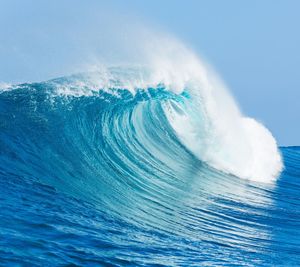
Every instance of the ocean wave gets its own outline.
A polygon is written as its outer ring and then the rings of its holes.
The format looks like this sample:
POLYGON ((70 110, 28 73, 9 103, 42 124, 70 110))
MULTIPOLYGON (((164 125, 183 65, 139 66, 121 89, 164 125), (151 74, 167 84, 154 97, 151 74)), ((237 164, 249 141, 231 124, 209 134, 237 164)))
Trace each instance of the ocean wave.
MULTIPOLYGON (((168 168, 173 169, 176 162, 182 160, 181 155, 188 151, 200 161, 220 171, 255 181, 269 182, 275 179, 282 169, 282 162, 275 140, 267 129, 255 120, 242 116, 235 103, 220 82, 199 63, 192 62, 192 70, 185 69, 181 74, 173 72, 172 68, 163 70, 143 67, 119 68, 107 68, 100 71, 80 74, 55 79, 40 83, 30 83, 7 87, 1 94, 1 99, 11 110, 8 115, 14 114, 14 121, 22 118, 22 122, 27 122, 23 127, 24 132, 31 131, 36 120, 40 123, 39 127, 44 127, 50 130, 54 141, 60 136, 73 131, 70 137, 76 139, 80 137, 79 143, 90 147, 80 147, 78 153, 85 154, 87 149, 92 152, 90 156, 93 160, 111 152, 118 154, 118 160, 132 164, 139 158, 151 158, 155 165, 176 160, 168 168), (95 135, 95 130, 99 136, 97 141, 89 139, 95 135), (68 126, 71 121, 77 121, 79 125, 68 126), (62 129, 56 129, 58 120, 62 129), (15 101, 22 101, 21 112, 19 104, 15 101), (139 146, 134 148, 135 140, 139 146), (174 84, 172 77, 176 77, 174 84), (89 111, 89 118, 85 115, 89 111), (102 152, 97 155, 95 151, 102 152), (52 122, 53 117, 57 118, 52 122)), ((2 120, 4 124, 9 121, 11 126, 12 119, 8 117, 2 120)), ((11 131, 10 136, 16 134, 11 131)), ((148 166, 147 160, 143 163, 148 166)), ((134 171, 138 171, 137 166, 134 171)))
MULTIPOLYGON (((8 86, 0 94, 0 178, 4 207, 11 207, 2 211, 0 234, 7 237, 0 242, 4 250, 0 250, 0 258, 32 265, 91 264, 122 266, 128 264, 139 266, 158 264, 169 266, 190 265, 200 262, 210 265, 239 264, 247 258, 249 266, 262 265, 282 261, 280 254, 270 252, 287 250, 288 255, 297 255, 298 240, 292 238, 297 214, 296 205, 285 208, 288 202, 298 203, 296 195, 299 154, 297 149, 282 149, 290 181, 282 186, 283 177, 273 184, 283 165, 274 138, 262 125, 252 119, 243 117, 231 97, 221 85, 206 74, 204 83, 201 74, 194 78, 186 73, 183 78, 177 77, 176 85, 169 81, 176 74, 163 74, 158 70, 135 66, 130 68, 115 67, 53 79, 45 82, 29 83, 8 86), (18 246, 20 242, 28 248, 29 254, 25 256, 18 246), (11 219, 18 223, 10 224, 11 219)), ((291 257, 284 262, 291 265, 298 261, 297 257, 291 257)))

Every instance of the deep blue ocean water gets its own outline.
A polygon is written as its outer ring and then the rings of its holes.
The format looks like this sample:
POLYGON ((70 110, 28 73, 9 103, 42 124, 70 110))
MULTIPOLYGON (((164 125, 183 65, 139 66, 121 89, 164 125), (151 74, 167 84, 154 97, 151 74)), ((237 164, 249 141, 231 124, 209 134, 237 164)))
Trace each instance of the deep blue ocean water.
POLYGON ((193 155, 178 139, 165 114, 163 105, 170 101, 181 103, 189 100, 189 94, 185 92, 179 95, 166 91, 162 85, 146 90, 138 90, 134 97, 129 91, 116 89, 110 92, 103 90, 86 95, 53 94, 57 85, 69 87, 69 81, 63 78, 43 83, 23 84, 4 90, 0 94, 0 262, 0 266, 300 266, 300 147, 280 147, 285 168, 274 183, 261 183, 247 180, 216 170, 193 155))

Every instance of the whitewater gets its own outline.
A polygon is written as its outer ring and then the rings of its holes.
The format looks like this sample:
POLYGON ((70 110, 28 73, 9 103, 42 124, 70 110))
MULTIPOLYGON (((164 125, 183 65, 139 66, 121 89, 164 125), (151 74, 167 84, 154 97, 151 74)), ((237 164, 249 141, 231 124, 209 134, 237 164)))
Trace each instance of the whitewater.
POLYGON ((178 95, 186 93, 191 97, 183 103, 174 102, 164 103, 164 110, 169 121, 182 143, 195 155, 201 160, 222 171, 244 178, 259 181, 269 182, 275 179, 283 168, 281 157, 275 140, 270 132, 262 125, 253 119, 243 116, 225 87, 215 73, 207 66, 192 52, 177 41, 168 39, 161 39, 159 46, 155 43, 148 46, 145 53, 148 62, 148 66, 127 66, 127 68, 111 70, 103 66, 101 70, 91 75, 87 81, 77 82, 78 89, 71 91, 61 89, 61 93, 80 96, 91 93, 89 89, 79 92, 85 86, 85 82, 91 83, 93 89, 116 89, 127 90, 134 94, 139 90, 147 90, 161 86, 166 90, 178 95), (177 110, 182 110, 178 114, 177 110))
POLYGON ((299 227, 299 204, 300 151, 298 147, 278 148, 276 141, 269 130, 259 122, 243 115, 229 91, 215 72, 191 50, 176 40, 164 39, 146 44, 143 64, 100 65, 78 73, 55 78, 46 81, 15 84, 0 84, 0 158, 1 208, 0 232, 3 237, 0 242, 0 261, 2 265, 40 266, 81 265, 100 266, 261 266, 288 265, 300 265, 299 252, 300 238, 294 234, 299 227))

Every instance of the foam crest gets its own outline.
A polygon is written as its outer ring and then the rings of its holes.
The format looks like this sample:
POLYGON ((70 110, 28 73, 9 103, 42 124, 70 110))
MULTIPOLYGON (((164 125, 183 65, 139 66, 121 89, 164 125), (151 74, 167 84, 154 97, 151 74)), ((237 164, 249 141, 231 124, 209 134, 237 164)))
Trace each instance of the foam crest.
POLYGON ((275 140, 271 133, 261 124, 254 120, 243 116, 235 102, 224 85, 217 76, 210 68, 191 52, 181 45, 176 46, 173 41, 171 47, 165 44, 159 47, 159 52, 153 58, 153 66, 155 66, 153 74, 154 80, 160 80, 164 83, 176 93, 180 93, 184 90, 188 91, 191 96, 184 109, 184 112, 177 113, 176 111, 170 113, 170 109, 168 109, 167 114, 172 125, 185 146, 198 157, 214 167, 225 172, 230 173, 243 178, 263 182, 269 182, 275 179, 283 168, 281 157, 275 140), (160 47, 168 47, 166 52, 160 47))
POLYGON ((166 114, 172 126, 183 144, 200 159, 223 172, 230 173, 240 177, 257 181, 266 182, 274 180, 283 168, 281 157, 278 151, 276 141, 270 132, 261 124, 254 120, 243 116, 234 100, 214 71, 189 49, 173 38, 156 38, 144 43, 142 52, 143 64, 117 67, 95 66, 85 75, 79 78, 69 79, 64 83, 51 81, 55 86, 57 95, 89 96, 100 90, 114 93, 116 89, 128 90, 133 94, 142 89, 156 88, 161 85, 178 95, 185 91, 191 96, 185 103, 183 107, 174 108, 177 104, 166 105, 166 114))
POLYGON ((0 82, 0 92, 7 91, 11 89, 12 85, 8 83, 2 82, 0 82))

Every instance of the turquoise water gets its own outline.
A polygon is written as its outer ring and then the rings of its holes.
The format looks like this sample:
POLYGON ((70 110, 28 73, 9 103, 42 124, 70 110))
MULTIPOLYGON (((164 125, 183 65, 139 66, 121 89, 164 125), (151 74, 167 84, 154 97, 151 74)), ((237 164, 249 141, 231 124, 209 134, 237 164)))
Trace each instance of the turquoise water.
MULTIPOLYGON (((181 114, 193 97, 187 89, 178 95, 167 90, 163 84, 139 90, 134 94, 120 87, 107 90, 88 90, 89 85, 82 86, 80 94, 66 94, 66 89, 74 92, 74 77, 65 77, 46 82, 25 84, 8 87, 0 92, 0 181, 1 185, 0 202, 0 265, 7 266, 213 266, 300 266, 300 260, 300 147, 280 147, 284 162, 285 169, 274 183, 264 183, 243 179, 212 167, 209 163, 196 157, 183 143, 171 124, 166 111, 168 107, 181 114), (59 93, 63 87, 64 94, 59 93)), ((79 74, 75 81, 83 79, 79 74)))

